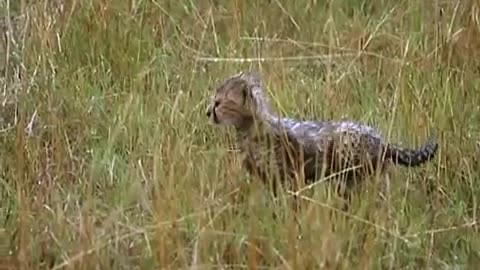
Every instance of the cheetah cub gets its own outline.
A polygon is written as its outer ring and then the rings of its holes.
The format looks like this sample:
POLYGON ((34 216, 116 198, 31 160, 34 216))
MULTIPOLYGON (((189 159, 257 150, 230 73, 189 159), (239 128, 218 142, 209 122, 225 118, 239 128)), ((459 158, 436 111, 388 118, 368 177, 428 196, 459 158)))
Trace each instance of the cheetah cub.
POLYGON ((404 149, 385 142, 381 135, 371 127, 348 121, 335 122, 331 121, 303 121, 287 118, 282 118, 272 112, 265 96, 262 82, 258 74, 251 72, 243 72, 228 78, 216 88, 212 101, 207 110, 207 115, 211 123, 215 125, 234 128, 236 135, 236 143, 243 157, 243 165, 250 175, 259 178, 276 190, 277 182, 294 190, 299 188, 299 184, 310 184, 325 177, 329 179, 342 177, 343 187, 349 189, 355 183, 359 183, 366 177, 377 171, 382 175, 386 173, 388 165, 395 164, 406 166, 418 166, 433 158, 437 149, 437 143, 432 139, 419 149, 404 149))

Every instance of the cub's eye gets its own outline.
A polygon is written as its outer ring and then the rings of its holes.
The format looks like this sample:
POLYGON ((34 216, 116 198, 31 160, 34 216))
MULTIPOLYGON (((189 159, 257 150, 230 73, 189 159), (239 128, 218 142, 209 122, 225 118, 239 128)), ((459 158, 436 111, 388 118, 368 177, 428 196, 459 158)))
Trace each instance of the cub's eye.
POLYGON ((214 103, 214 107, 215 107, 219 106, 220 102, 219 101, 215 101, 214 103))

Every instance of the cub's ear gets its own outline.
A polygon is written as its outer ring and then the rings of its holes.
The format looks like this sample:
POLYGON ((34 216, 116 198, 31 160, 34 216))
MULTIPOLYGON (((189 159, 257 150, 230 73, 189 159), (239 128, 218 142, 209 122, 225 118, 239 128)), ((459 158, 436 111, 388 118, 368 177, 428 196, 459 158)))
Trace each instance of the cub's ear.
POLYGON ((262 81, 261 77, 259 73, 255 71, 248 71, 246 72, 242 72, 240 76, 240 78, 241 78, 250 85, 257 85, 261 86, 262 82, 262 81))
POLYGON ((243 100, 243 104, 252 104, 252 103, 254 100, 252 90, 252 85, 245 83, 242 89, 243 100))

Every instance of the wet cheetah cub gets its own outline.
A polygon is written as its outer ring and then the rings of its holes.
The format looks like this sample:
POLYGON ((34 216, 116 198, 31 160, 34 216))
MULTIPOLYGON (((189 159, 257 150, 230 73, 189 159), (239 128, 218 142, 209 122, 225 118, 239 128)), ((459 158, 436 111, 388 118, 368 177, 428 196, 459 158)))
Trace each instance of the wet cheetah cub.
POLYGON ((251 175, 258 177, 276 190, 276 179, 283 185, 287 185, 293 189, 299 188, 298 184, 302 183, 304 178, 306 184, 312 183, 324 177, 339 179, 340 175, 347 188, 371 175, 378 169, 381 175, 385 173, 389 164, 396 164, 407 166, 418 166, 433 158, 437 149, 437 143, 432 139, 419 149, 405 149, 386 143, 380 134, 371 127, 348 121, 339 122, 329 121, 303 121, 279 117, 270 108, 264 93, 262 81, 256 73, 247 72, 238 74, 228 78, 216 88, 212 103, 208 106, 207 115, 211 123, 215 125, 235 128, 236 134, 236 144, 243 156, 243 165, 251 175))

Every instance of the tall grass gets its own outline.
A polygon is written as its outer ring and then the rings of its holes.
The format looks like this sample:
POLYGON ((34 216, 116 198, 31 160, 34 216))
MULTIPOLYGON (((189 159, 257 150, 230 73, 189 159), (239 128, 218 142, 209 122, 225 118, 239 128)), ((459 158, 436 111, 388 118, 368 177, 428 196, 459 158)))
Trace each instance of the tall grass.
POLYGON ((93 1, 60 1, 5 1, 0 4, 4 21, 1 27, 9 33, 2 38, 2 84, 0 183, 0 268, 8 265, 22 269, 335 269, 475 269, 480 263, 478 220, 480 133, 479 85, 480 51, 480 4, 476 1, 350 1, 131 1, 115 0, 93 1), (305 207, 298 215, 299 227, 286 203, 272 201, 264 187, 246 174, 231 147, 231 134, 208 125, 205 110, 214 86, 226 76, 248 68, 261 72, 273 107, 281 114, 310 119, 351 119, 375 125, 394 141, 417 147, 434 131, 441 147, 436 158, 429 165, 413 169, 393 169, 390 212, 379 206, 374 184, 366 184, 347 213, 334 208, 331 189, 321 184, 304 197, 305 207))

